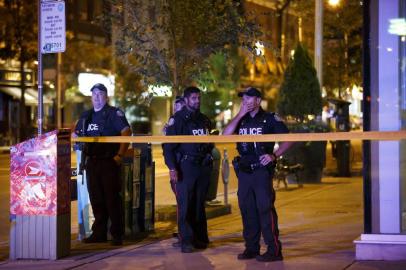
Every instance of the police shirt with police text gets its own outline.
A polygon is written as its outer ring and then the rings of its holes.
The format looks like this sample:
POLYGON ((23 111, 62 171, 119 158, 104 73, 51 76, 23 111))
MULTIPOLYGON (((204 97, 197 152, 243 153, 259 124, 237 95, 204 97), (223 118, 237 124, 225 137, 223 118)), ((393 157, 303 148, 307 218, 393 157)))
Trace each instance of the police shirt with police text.
MULTIPOLYGON (((212 125, 208 117, 203 114, 199 111, 193 112, 184 107, 179 111, 175 113, 168 123, 168 126, 166 130, 166 135, 170 136, 173 135, 181 135, 204 136, 209 135, 212 125)), ((171 143, 163 144, 165 162, 169 169, 175 169, 177 166, 177 155, 181 155, 204 156, 212 151, 214 144, 202 143, 185 143, 179 144, 171 143)))
MULTIPOLYGON (((121 131, 125 128, 130 126, 123 112, 119 109, 115 107, 109 106, 107 103, 101 110, 96 112, 92 109, 82 114, 81 120, 85 119, 86 123, 85 132, 85 136, 93 137, 100 136, 121 136, 121 131)), ((89 155, 98 156, 102 157, 105 156, 114 156, 118 152, 120 144, 114 143, 91 143, 89 149, 89 155)), ((80 124, 80 120, 76 126, 75 130, 81 130, 80 124)))
MULTIPOLYGON (((242 118, 237 126, 235 133, 241 135, 247 135, 256 136, 264 134, 271 134, 290 133, 287 127, 279 117, 274 113, 269 113, 260 108, 257 114, 253 117, 248 113, 242 118)), ((255 142, 257 143, 249 142, 242 142, 237 144, 237 149, 240 155, 244 155, 253 156, 254 158, 253 162, 257 162, 258 157, 265 154, 269 154, 273 153, 274 142, 255 142)))

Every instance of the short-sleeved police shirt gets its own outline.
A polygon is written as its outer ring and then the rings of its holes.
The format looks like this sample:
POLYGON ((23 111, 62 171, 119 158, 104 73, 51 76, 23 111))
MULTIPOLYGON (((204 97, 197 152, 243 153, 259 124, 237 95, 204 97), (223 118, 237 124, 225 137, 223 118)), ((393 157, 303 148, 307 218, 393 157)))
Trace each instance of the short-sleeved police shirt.
MULTIPOLYGON (((169 120, 166 132, 166 136, 177 135, 208 136, 212 126, 211 121, 203 114, 199 111, 193 112, 189 111, 186 107, 179 111, 169 120)), ((166 165, 171 169, 176 168, 176 159, 177 155, 205 156, 211 152, 214 145, 209 143, 185 143, 179 144, 171 143, 163 144, 164 156, 166 165)))
MULTIPOLYGON (((78 135, 82 135, 91 137, 96 136, 120 136, 122 130, 130 126, 123 112, 119 109, 115 107, 109 106, 107 103, 101 110, 96 112, 92 109, 83 113, 80 120, 77 124, 75 130, 78 135), (80 130, 84 127, 85 130, 80 130)), ((113 143, 90 143, 88 149, 89 153, 87 153, 88 155, 104 157, 112 157, 117 154, 119 148, 119 144, 113 143)))
MULTIPOLYGON (((241 135, 251 135, 255 136, 265 134, 269 134, 288 133, 289 131, 285 124, 283 122, 276 114, 272 113, 265 112, 261 107, 257 114, 253 117, 248 113, 241 119, 236 129, 235 133, 241 135)), ((237 144, 237 149, 240 155, 252 156, 256 158, 264 154, 268 154, 273 153, 274 142, 262 142, 252 143, 242 142, 237 144)), ((253 160, 254 163, 258 160, 253 160)))

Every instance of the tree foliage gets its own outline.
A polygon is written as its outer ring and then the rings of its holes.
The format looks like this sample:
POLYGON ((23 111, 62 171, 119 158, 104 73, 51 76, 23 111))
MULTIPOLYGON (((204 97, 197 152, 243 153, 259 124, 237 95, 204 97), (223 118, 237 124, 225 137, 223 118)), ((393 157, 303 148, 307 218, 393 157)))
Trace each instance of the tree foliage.
MULTIPOLYGON (((362 1, 340 0, 339 4, 335 7, 329 6, 328 1, 324 1, 323 24, 323 87, 325 87, 329 95, 333 95, 332 91, 335 89, 347 88, 354 84, 361 85, 362 81, 362 17, 362 1)), ((291 6, 295 11, 303 20, 303 25, 314 25, 314 1, 300 0, 296 0, 291 2, 291 6)), ((314 44, 306 44, 310 47, 314 44)))
POLYGON ((362 81, 362 8, 359 1, 342 0, 339 6, 334 8, 328 7, 324 15, 325 20, 324 27, 324 57, 323 61, 324 71, 324 86, 330 89, 338 89, 340 92, 346 88, 354 84, 361 85, 362 81))
POLYGON ((20 85, 21 90, 20 107, 20 121, 19 140, 24 139, 29 136, 27 126, 27 116, 25 102, 25 93, 26 87, 23 74, 26 64, 31 62, 36 59, 37 53, 37 20, 36 22, 37 1, 4 0, 4 14, 1 14, 4 28, 4 36, 0 36, 0 40, 4 40, 4 46, 0 48, 0 57, 4 59, 19 59, 19 68, 21 76, 20 85))
POLYGON ((320 86, 317 77, 316 71, 313 65, 313 63, 306 49, 301 44, 297 44, 293 58, 289 63, 284 75, 284 80, 280 89, 280 94, 277 106, 279 113, 285 116, 291 116, 301 121, 308 115, 316 115, 321 113, 322 107, 322 100, 320 86))
POLYGON ((26 63, 35 59, 37 55, 37 22, 36 18, 37 8, 37 1, 4 0, 4 13, 0 15, 4 18, 2 18, 3 26, 5 30, 4 32, 0 31, 0 40, 4 41, 4 47, 0 47, 0 57, 3 59, 11 59, 15 58, 26 63))
POLYGON ((230 95, 233 91, 239 87, 240 79, 243 68, 243 60, 241 56, 239 56, 237 48, 233 47, 225 52, 221 52, 211 55, 208 60, 208 69, 200 75, 197 81, 199 85, 208 90, 203 94, 202 111, 213 120, 221 112, 229 108, 228 102, 233 99, 230 95), (218 105, 212 101, 219 101, 218 105))
POLYGON ((247 21, 242 14, 239 1, 225 0, 220 1, 204 0, 170 0, 152 1, 144 0, 116 1, 112 0, 113 14, 113 19, 116 30, 112 30, 117 34, 116 45, 117 54, 122 61, 142 76, 145 84, 172 85, 176 91, 196 80, 197 75, 207 68, 205 62, 211 54, 222 51, 230 46, 239 45, 250 47, 255 36, 259 34, 254 24, 247 21), (136 59, 129 63, 128 59, 136 59))

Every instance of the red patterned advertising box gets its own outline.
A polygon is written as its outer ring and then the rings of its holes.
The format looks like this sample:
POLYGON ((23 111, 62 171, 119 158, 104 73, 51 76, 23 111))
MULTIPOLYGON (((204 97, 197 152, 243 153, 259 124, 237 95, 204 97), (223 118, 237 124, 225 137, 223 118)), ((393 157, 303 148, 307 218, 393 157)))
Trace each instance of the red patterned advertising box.
POLYGON ((69 130, 60 130, 58 131, 53 131, 15 145, 10 148, 10 214, 19 215, 42 215, 49 216, 70 213, 70 192, 69 188, 70 174, 70 134, 69 130))

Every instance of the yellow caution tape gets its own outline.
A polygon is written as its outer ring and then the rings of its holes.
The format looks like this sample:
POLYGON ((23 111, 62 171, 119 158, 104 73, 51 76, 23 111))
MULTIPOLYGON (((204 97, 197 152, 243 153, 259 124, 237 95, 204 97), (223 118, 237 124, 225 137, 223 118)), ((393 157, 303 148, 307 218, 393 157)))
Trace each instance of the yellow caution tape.
POLYGON ((295 142, 304 141, 328 141, 357 140, 369 140, 392 141, 396 141, 406 139, 406 130, 400 131, 378 131, 356 132, 341 132, 319 133, 294 133, 284 134, 250 135, 223 135, 201 136, 118 136, 90 137, 84 137, 72 138, 72 142, 87 142, 110 143, 219 143, 242 142, 270 142, 274 141, 283 142, 291 141, 295 142))

